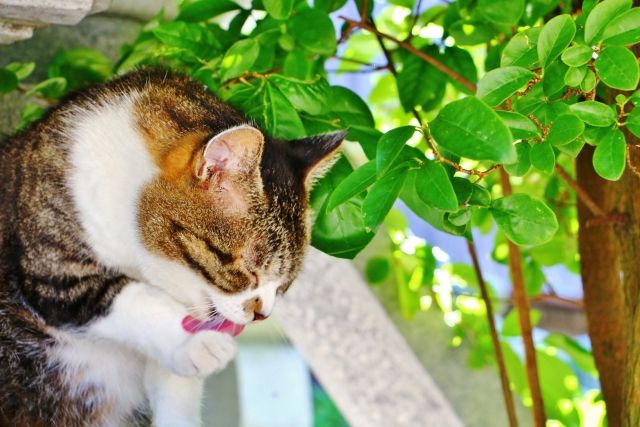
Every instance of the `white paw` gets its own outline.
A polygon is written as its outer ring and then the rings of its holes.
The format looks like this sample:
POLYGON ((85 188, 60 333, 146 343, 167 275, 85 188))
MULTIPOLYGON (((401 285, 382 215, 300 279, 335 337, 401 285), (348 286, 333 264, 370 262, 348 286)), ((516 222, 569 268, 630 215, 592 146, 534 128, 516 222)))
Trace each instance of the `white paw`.
POLYGON ((198 377, 202 378, 221 370, 232 360, 236 352, 236 345, 234 339, 227 334, 213 331, 200 331, 188 338, 175 352, 173 356, 172 371, 181 376, 190 377, 198 377))

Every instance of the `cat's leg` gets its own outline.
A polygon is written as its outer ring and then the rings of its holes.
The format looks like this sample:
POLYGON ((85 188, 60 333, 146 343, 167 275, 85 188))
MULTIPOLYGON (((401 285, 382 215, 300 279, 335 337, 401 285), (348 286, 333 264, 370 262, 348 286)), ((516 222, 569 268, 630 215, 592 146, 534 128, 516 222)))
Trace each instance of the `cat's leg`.
POLYGON ((178 376, 169 371, 150 359, 146 367, 144 381, 153 416, 153 427, 197 427, 201 425, 201 408, 203 380, 199 378, 189 378, 178 376))
POLYGON ((117 341, 137 350, 178 375, 188 377, 204 377, 225 367, 235 354, 236 346, 233 338, 226 334, 214 331, 202 331, 192 334, 185 331, 181 323, 187 312, 186 308, 160 289, 138 282, 132 282, 124 287, 114 300, 107 315, 93 322, 87 329, 88 334, 117 341))

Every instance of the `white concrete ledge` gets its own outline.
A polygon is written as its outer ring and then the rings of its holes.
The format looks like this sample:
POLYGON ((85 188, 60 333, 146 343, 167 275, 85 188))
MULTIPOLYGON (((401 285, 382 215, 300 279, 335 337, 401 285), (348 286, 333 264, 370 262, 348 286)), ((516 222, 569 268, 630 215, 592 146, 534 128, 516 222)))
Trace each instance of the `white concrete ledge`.
POLYGON ((75 25, 88 15, 106 10, 110 6, 111 0, 0 0, 0 44, 6 44, 30 38, 35 28, 52 24, 75 25))
POLYGON ((459 427, 463 425, 448 402, 393 324, 354 266, 348 261, 332 258, 315 250, 311 250, 303 271, 297 282, 276 307, 276 315, 280 325, 291 340, 302 353, 313 371, 348 421, 354 427, 379 427, 383 426, 404 427, 459 427))

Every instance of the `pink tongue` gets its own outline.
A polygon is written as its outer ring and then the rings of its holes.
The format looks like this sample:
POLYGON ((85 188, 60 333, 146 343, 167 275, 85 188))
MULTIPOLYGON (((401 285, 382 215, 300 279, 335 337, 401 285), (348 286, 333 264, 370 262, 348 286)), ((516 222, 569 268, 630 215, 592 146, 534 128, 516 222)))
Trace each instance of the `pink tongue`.
POLYGON ((182 325, 183 329, 190 333, 195 333, 204 330, 213 330, 226 333, 234 337, 240 334, 244 330, 244 325, 236 324, 226 319, 220 317, 209 321, 201 321, 196 319, 189 315, 187 315, 182 320, 182 325))

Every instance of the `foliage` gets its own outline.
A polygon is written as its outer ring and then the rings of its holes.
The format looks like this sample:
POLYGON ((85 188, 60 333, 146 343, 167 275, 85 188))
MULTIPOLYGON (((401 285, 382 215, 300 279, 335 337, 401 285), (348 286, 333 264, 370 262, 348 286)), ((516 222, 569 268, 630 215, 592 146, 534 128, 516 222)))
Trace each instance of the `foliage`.
MULTIPOLYGON (((113 66, 101 53, 86 48, 60 52, 48 69, 48 79, 33 85, 24 83, 35 65, 14 63, 0 69, 0 93, 23 90, 35 98, 24 110, 22 127, 41 116, 45 107, 69 91, 148 64, 169 67, 192 75, 225 101, 244 111, 274 137, 293 138, 347 128, 345 156, 315 188, 310 202, 318 215, 311 242, 333 256, 352 258, 370 242, 381 224, 390 237, 390 250, 369 260, 365 274, 374 285, 393 277, 404 316, 409 318, 435 301, 455 333, 454 344, 464 337, 471 345, 470 365, 479 367, 494 362, 484 303, 478 297, 478 281, 469 266, 437 261, 429 244, 410 235, 405 217, 392 208, 398 199, 420 219, 446 233, 472 239, 472 231, 495 234, 494 261, 507 263, 507 238, 520 246, 527 292, 531 298, 544 297, 549 287, 542 268, 560 264, 575 272, 578 268, 576 196, 570 183, 573 160, 587 144, 594 146, 593 169, 605 179, 618 180, 627 166, 627 142, 623 128, 640 138, 640 102, 638 57, 630 47, 640 42, 640 8, 631 8, 631 0, 585 0, 579 8, 557 0, 473 0, 443 1, 419 10, 420 1, 400 0, 374 4, 373 0, 315 0, 312 7, 306 0, 255 0, 247 9, 230 0, 182 0, 176 20, 153 18, 113 66), (369 100, 365 100, 348 88, 329 85, 327 60, 337 58, 337 72, 377 73, 369 100), (358 11, 369 8, 358 20, 344 19, 338 38, 334 28, 339 8, 355 4, 358 11), (498 178, 501 167, 511 178, 516 194, 506 194, 498 178), (615 100, 604 96, 606 90, 618 90, 615 100)), ((603 403, 596 392, 585 392, 584 377, 598 377, 589 352, 570 338, 553 334, 538 345, 538 360, 547 415, 559 425, 576 426, 589 417, 597 426, 603 419, 603 403)), ((531 401, 522 361, 512 338, 521 332, 512 311, 503 321, 500 333, 511 382, 525 404, 531 401)))

